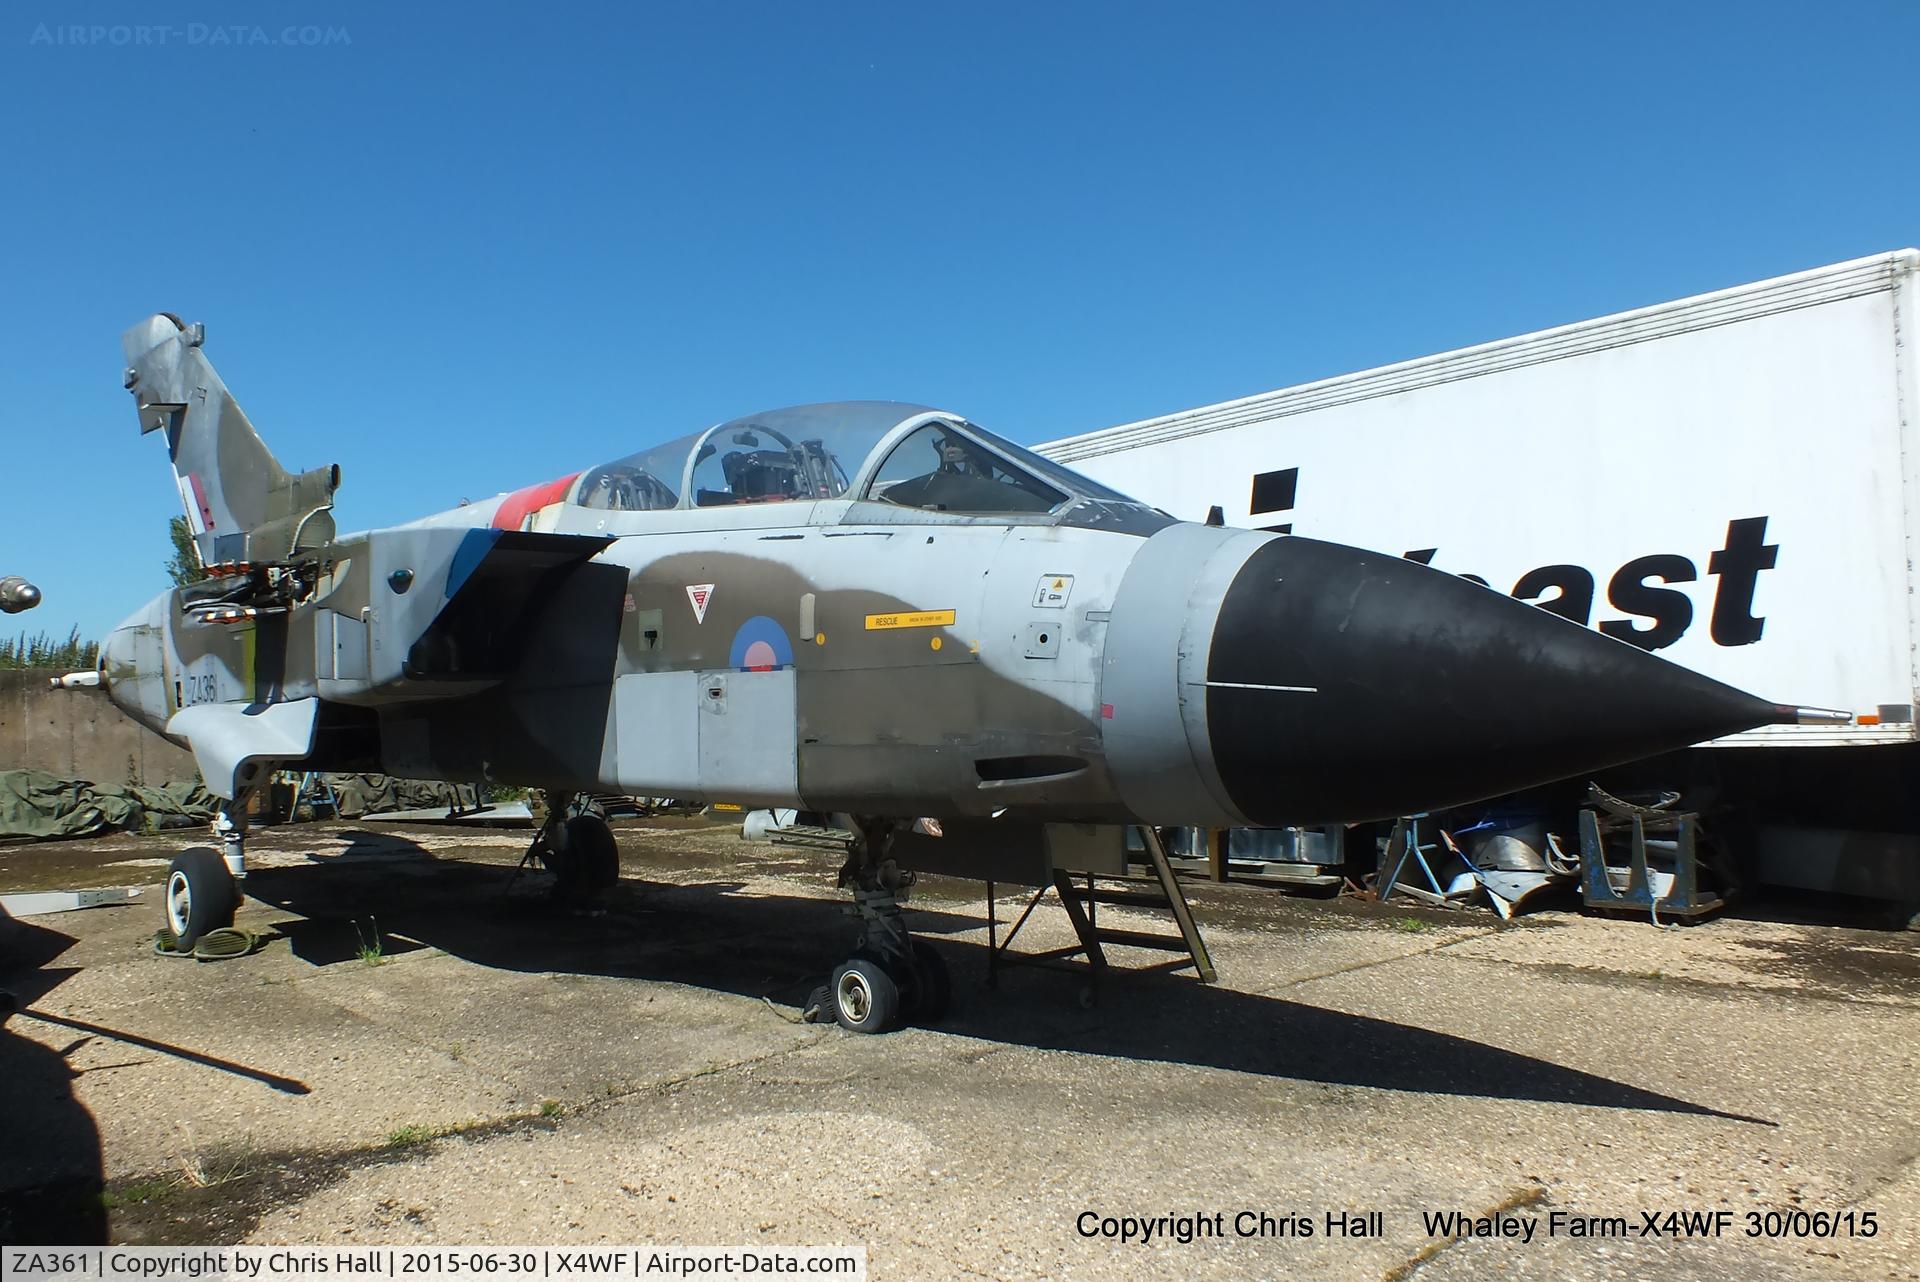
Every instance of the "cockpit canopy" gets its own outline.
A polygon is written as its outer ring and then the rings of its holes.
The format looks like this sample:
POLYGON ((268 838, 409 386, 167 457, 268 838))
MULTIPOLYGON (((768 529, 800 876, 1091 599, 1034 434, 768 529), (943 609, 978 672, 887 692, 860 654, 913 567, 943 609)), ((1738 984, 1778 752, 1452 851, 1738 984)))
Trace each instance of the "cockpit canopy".
POLYGON ((596 510, 645 511, 848 498, 961 514, 1051 514, 1065 519, 1082 507, 1095 520, 1072 520, 1074 524, 1132 525, 1151 509, 951 414, 907 403, 869 401, 807 405, 747 416, 583 472, 570 496, 575 505, 596 510))

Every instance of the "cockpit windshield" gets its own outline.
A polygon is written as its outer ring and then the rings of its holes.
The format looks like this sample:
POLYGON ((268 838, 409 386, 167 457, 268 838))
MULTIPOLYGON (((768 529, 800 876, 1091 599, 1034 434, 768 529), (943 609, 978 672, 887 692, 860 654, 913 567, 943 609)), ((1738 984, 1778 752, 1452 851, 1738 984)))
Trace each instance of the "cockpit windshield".
POLYGON ((576 487, 574 501, 584 507, 625 510, 656 510, 675 507, 706 507, 842 497, 873 446, 892 428, 911 416, 930 412, 919 406, 893 402, 844 402, 789 408, 743 417, 588 471, 576 487))
POLYGON ((586 471, 570 497, 580 507, 610 511, 650 511, 860 497, 886 504, 965 514, 1058 513, 1088 505, 1148 511, 1132 500, 950 414, 901 402, 840 402, 788 408, 744 417, 586 471))

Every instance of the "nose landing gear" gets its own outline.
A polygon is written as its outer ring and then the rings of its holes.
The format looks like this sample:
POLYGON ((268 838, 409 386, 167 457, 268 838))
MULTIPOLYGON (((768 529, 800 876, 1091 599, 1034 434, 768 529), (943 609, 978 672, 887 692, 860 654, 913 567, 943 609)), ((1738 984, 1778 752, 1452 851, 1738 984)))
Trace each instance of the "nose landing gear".
POLYGON ((853 956, 835 970, 831 982, 814 993, 808 1009, 814 1019, 830 1016, 850 1031, 864 1033, 884 1032, 905 1020, 935 1023, 946 1014, 951 1000, 951 978, 942 956, 925 941, 913 937, 905 926, 901 910, 913 881, 913 873, 899 868, 889 855, 896 827, 894 821, 857 817, 858 838, 850 844, 848 858, 839 875, 839 884, 853 893, 855 913, 862 919, 862 939, 853 956))
POLYGON ((522 861, 522 867, 537 858, 555 877, 553 897, 564 902, 580 903, 613 886, 619 879, 619 845, 606 819, 584 796, 551 790, 546 794, 547 818, 522 861))
POLYGON ((203 936, 214 930, 231 927, 241 898, 236 879, 230 874, 220 853, 208 847, 194 847, 182 851, 169 865, 163 905, 167 927, 176 938, 175 948, 189 953, 203 936))
POLYGON ((174 947, 181 952, 191 952, 199 941, 210 932, 231 927, 243 897, 245 870, 245 841, 248 827, 245 793, 233 800, 221 802, 211 827, 222 848, 194 847, 181 851, 169 866, 162 906, 166 923, 176 940, 174 947))

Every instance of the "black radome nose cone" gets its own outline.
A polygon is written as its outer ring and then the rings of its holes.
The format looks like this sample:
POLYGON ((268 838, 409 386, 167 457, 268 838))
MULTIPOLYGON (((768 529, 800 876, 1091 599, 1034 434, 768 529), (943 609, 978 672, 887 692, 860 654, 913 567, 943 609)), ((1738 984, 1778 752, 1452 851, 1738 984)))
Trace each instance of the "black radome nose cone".
POLYGON ((1333 823, 1421 812, 1496 796, 1780 720, 1777 706, 1471 582, 1403 559, 1291 536, 1265 545, 1241 569, 1222 602, 1209 659, 1206 709, 1215 765, 1237 809, 1261 825, 1333 823))

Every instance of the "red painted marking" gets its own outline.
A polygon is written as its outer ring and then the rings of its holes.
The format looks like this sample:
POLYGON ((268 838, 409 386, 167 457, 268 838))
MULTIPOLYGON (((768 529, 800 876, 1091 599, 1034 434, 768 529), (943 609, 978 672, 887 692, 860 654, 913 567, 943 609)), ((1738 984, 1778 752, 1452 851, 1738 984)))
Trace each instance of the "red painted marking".
POLYGON ((563 500, 580 473, 576 472, 555 480, 530 486, 509 494, 501 503, 491 522, 493 528, 508 530, 520 530, 530 515, 541 508, 563 500))
POLYGON ((1114 709, 1112 704, 1108 703, 1101 704, 1101 715, 1103 719, 1109 720, 1114 718, 1114 709))
POLYGON ((197 474, 189 474, 189 482, 202 518, 203 526, 206 530, 212 530, 215 525, 214 516, 208 502, 200 479, 197 474))

